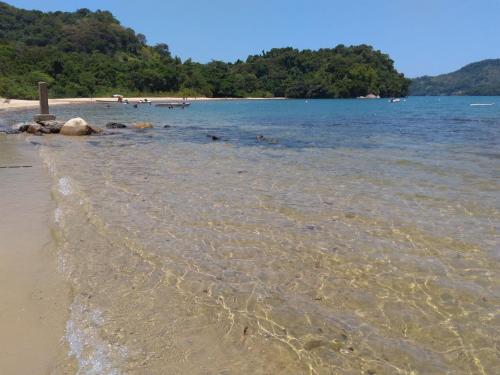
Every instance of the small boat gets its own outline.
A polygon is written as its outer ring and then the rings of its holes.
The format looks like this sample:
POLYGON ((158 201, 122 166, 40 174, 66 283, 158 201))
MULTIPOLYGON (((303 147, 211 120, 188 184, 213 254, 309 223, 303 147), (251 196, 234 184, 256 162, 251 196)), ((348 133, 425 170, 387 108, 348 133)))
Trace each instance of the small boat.
POLYGON ((470 106, 492 106, 496 103, 472 103, 474 104, 470 104, 470 106))
POLYGON ((155 104, 156 107, 160 107, 177 108, 183 108, 187 107, 191 105, 191 103, 187 102, 169 102, 167 103, 159 103, 155 104))
POLYGON ((398 103, 402 101, 400 98, 393 98, 388 101, 391 103, 398 103))

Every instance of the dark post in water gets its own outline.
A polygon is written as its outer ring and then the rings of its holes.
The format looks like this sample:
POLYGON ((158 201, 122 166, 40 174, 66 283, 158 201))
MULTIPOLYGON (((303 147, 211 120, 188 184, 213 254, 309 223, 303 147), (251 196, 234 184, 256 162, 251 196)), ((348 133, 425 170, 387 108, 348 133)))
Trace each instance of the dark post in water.
POLYGON ((39 114, 34 117, 34 122, 43 121, 55 120, 57 118, 54 116, 49 114, 48 94, 48 90, 47 83, 45 82, 39 82, 38 84, 39 94, 40 114, 39 114))
POLYGON ((45 82, 40 82, 38 83, 39 93, 40 113, 41 115, 49 114, 48 94, 48 90, 47 83, 45 82))

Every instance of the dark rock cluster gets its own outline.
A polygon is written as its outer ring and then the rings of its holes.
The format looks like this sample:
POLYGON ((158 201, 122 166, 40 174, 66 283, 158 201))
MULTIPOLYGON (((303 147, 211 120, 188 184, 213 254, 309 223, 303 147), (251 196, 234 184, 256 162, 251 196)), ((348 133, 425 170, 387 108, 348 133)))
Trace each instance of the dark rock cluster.
POLYGON ((77 118, 64 122, 64 121, 36 119, 38 121, 27 123, 19 123, 12 126, 11 129, 5 132, 9 134, 14 134, 26 132, 27 133, 40 136, 46 134, 58 134, 60 133, 66 135, 89 135, 95 133, 102 133, 101 129, 89 125, 82 119, 77 118))
POLYGON ((11 129, 10 134, 13 134, 25 132, 36 135, 51 134, 56 134, 60 132, 62 127, 64 126, 64 122, 53 120, 49 120, 47 121, 43 121, 28 123, 19 123, 12 126, 11 129))

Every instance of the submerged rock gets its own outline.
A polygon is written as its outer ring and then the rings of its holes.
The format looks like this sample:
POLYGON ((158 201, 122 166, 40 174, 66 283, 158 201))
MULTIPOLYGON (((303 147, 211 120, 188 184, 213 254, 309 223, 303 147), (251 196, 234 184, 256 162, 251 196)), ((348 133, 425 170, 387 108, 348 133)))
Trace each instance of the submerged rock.
POLYGON ((66 122, 63 126, 60 131, 61 134, 71 136, 77 136, 88 135, 95 131, 92 129, 84 119, 80 118, 73 118, 66 122))
POLYGON ((127 128, 128 127, 124 124, 116 122, 109 122, 106 124, 106 128, 111 129, 123 128, 127 128))
POLYGON ((133 125, 133 128, 138 129, 144 129, 153 128, 153 125, 151 123, 147 122, 140 122, 133 125))
POLYGON ((274 138, 268 138, 263 135, 260 134, 256 136, 256 140, 260 142, 267 142, 273 144, 277 144, 278 142, 278 140, 274 138))
POLYGON ((221 137, 214 135, 207 134, 207 137, 212 139, 212 141, 217 141, 221 140, 221 137))

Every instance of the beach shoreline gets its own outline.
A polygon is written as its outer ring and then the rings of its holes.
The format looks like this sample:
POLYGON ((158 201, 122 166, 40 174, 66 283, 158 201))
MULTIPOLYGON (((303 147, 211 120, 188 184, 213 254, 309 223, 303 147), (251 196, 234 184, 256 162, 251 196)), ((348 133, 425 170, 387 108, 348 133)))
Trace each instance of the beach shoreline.
POLYGON ((70 288, 63 275, 58 269, 57 246, 51 230, 54 215, 55 203, 51 196, 51 179, 35 147, 26 141, 25 137, 0 135, 0 205, 2 213, 0 220, 0 298, 0 333, 0 374, 29 374, 70 373, 68 358, 68 351, 65 336, 65 328, 69 313, 70 288))
MULTIPOLYGON (((49 99, 49 105, 52 106, 79 104, 92 104, 110 102, 116 101, 118 103, 117 99, 106 97, 100 98, 73 98, 49 99)), ((39 100, 31 100, 11 99, 6 102, 6 99, 0 97, 0 111, 8 110, 23 109, 35 108, 39 106, 39 100)), ((197 97, 189 97, 185 100, 189 102, 198 101, 225 101, 248 100, 283 100, 287 98, 219 98, 197 97)), ((151 97, 149 98, 153 103, 160 102, 182 102, 183 99, 178 97, 151 97)), ((125 98, 132 104, 137 103, 142 100, 144 100, 144 97, 129 97, 125 98)))

